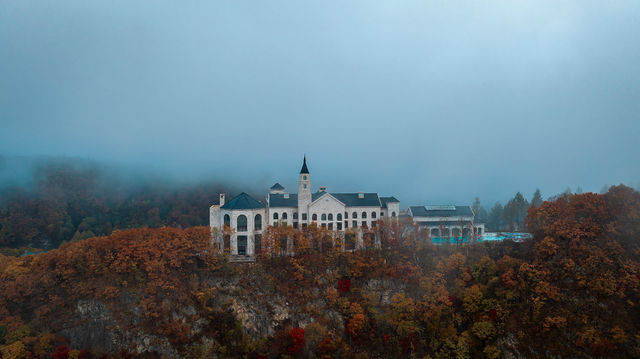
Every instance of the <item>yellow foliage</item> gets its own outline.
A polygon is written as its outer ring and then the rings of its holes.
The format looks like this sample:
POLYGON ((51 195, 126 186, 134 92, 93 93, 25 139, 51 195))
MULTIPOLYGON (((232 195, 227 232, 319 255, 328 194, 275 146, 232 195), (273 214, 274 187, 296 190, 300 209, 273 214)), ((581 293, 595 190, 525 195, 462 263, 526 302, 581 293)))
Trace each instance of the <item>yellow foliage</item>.
POLYGON ((24 344, 20 340, 13 343, 2 348, 2 359, 25 359, 27 356, 27 350, 24 344))

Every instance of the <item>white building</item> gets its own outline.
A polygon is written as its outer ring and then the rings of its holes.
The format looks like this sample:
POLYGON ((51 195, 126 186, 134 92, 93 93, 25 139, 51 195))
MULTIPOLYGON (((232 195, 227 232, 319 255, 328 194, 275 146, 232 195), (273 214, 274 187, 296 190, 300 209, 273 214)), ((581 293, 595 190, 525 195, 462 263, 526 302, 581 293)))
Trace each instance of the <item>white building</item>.
POLYGON ((452 237, 456 238, 461 237, 467 237, 471 234, 476 235, 481 235, 485 232, 484 223, 474 223, 475 214, 470 206, 439 205, 437 206, 411 206, 408 210, 408 215, 412 218, 413 222, 424 228, 429 229, 431 237, 440 237, 447 238, 452 237))
POLYGON ((220 230, 225 226, 232 230, 226 244, 220 235, 216 240, 216 245, 220 248, 224 245, 235 256, 254 256, 256 248, 261 246, 261 235, 266 225, 289 225, 295 228, 303 228, 314 222, 320 227, 340 232, 352 228, 358 233, 359 229, 375 227, 378 220, 388 218, 396 219, 399 214, 399 201, 393 197, 381 197, 376 193, 328 193, 325 187, 320 187, 317 192, 311 193, 311 178, 307 165, 305 156, 299 176, 298 193, 287 193, 284 187, 277 182, 271 188, 264 204, 244 192, 225 203, 224 193, 220 195, 220 204, 211 206, 210 211, 210 228, 220 230))

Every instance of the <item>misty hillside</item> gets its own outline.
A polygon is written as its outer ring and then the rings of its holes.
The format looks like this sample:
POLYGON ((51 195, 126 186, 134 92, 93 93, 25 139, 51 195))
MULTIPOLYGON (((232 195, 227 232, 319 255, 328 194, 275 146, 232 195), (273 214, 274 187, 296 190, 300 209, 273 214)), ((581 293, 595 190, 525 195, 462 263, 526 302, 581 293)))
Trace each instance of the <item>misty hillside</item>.
POLYGON ((229 191, 233 196, 233 186, 224 185, 222 181, 205 181, 193 183, 172 181, 159 175, 150 177, 139 172, 114 171, 113 167, 93 161, 82 161, 75 159, 22 158, 5 158, 4 170, 0 168, 0 219, 0 247, 18 248, 23 247, 46 249, 57 248, 61 243, 111 234, 113 230, 130 228, 171 226, 181 228, 209 225, 209 206, 218 201, 218 193, 229 191))
MULTIPOLYGON (((318 358, 423 357, 441 358, 638 357, 640 353, 640 313, 637 304, 640 300, 639 193, 623 186, 613 188, 606 195, 588 194, 564 196, 531 209, 526 221, 535 238, 526 242, 488 242, 466 245, 434 245, 415 231, 406 231, 403 223, 382 223, 377 229, 383 249, 370 247, 354 252, 342 252, 340 241, 331 247, 324 242, 331 233, 311 225, 296 243, 296 256, 281 256, 267 249, 254 264, 230 264, 226 256, 212 252, 208 227, 195 227, 184 230, 168 228, 115 231, 111 236, 79 240, 43 254, 18 257, 0 257, 0 347, 4 357, 49 357, 49 353, 63 357, 170 357, 203 358, 244 357, 255 358, 310 357, 318 358)), ((265 249, 289 230, 270 228, 265 235, 265 249)))

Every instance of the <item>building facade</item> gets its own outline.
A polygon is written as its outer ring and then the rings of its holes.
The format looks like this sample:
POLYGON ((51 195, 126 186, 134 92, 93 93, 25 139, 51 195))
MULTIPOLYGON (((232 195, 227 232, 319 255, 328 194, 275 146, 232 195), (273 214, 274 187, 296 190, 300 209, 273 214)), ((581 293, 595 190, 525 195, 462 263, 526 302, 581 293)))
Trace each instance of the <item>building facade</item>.
POLYGON ((470 206, 439 205, 437 206, 410 206, 408 210, 408 214, 414 222, 424 228, 428 229, 431 237, 436 238, 451 238, 468 237, 471 235, 480 236, 484 234, 485 228, 483 223, 475 223, 475 214, 470 206))
POLYGON ((261 245, 262 233, 266 226, 291 226, 295 228, 303 228, 314 222, 319 227, 343 233, 350 228, 357 234, 362 229, 375 227, 378 220, 389 218, 395 220, 400 215, 399 202, 395 197, 381 197, 376 193, 338 193, 328 192, 325 186, 313 193, 311 189, 311 178, 305 156, 298 180, 298 193, 289 193, 278 182, 271 187, 264 203, 243 192, 226 203, 224 194, 220 194, 220 203, 210 207, 210 225, 212 230, 219 234, 213 239, 216 247, 227 249, 235 256, 253 256, 257 247, 261 245), (225 227, 230 234, 225 237, 222 233, 225 227))

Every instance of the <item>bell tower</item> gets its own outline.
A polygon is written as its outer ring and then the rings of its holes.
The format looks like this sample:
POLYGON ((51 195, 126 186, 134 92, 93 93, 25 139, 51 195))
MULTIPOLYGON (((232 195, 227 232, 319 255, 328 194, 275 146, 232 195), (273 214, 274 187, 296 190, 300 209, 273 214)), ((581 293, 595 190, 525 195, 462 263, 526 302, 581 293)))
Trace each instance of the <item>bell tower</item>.
POLYGON ((305 155, 299 177, 298 200, 298 205, 299 219, 301 223, 309 223, 308 212, 308 208, 311 203, 311 193, 310 176, 309 171, 307 167, 306 160, 306 155, 305 155))

